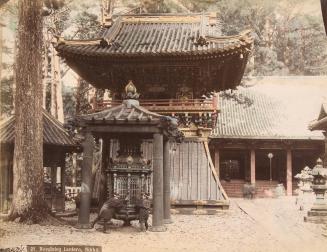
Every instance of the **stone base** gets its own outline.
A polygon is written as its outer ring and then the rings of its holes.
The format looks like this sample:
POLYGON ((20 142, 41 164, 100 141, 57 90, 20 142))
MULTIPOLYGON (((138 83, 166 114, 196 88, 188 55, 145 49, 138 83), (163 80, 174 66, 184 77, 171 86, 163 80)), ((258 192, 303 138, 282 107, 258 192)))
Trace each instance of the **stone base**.
POLYGON ((312 211, 308 211, 308 217, 313 216, 327 216, 327 211, 318 211, 310 210, 312 211))
POLYGON ((155 227, 151 226, 153 227, 149 227, 149 231, 154 232, 163 232, 167 231, 167 228, 164 226, 153 226, 155 227))
POLYGON ((310 209, 312 210, 308 211, 308 216, 305 216, 304 219, 305 222, 310 222, 319 224, 323 224, 323 223, 327 224, 327 211, 325 210, 316 210, 310 209))
POLYGON ((74 227, 77 229, 92 229, 91 223, 85 224, 76 223, 78 224, 74 227))
POLYGON ((327 204, 315 204, 317 203, 313 204, 313 207, 312 205, 311 211, 316 211, 327 212, 327 204))
POLYGON ((165 219, 163 220, 164 224, 172 224, 173 223, 172 219, 165 219))

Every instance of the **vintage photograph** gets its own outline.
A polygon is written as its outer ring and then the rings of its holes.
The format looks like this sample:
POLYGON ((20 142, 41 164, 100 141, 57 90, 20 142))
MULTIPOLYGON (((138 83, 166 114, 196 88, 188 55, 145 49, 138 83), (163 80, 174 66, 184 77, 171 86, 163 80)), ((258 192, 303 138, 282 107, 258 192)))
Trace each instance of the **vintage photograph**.
POLYGON ((203 252, 321 252, 327 251, 327 0, 0 0, 0 252, 158 252, 203 252))

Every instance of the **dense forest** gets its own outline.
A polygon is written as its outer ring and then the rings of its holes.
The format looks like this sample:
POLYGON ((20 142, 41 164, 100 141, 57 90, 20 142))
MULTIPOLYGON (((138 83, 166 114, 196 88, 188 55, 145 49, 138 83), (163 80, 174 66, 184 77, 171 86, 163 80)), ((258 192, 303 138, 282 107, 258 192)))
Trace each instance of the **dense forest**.
MULTIPOLYGON (((327 70, 327 42, 324 31, 319 1, 308 0, 162 0, 116 0, 114 6, 114 13, 141 12, 165 12, 216 12, 222 35, 232 35, 247 29, 251 29, 254 39, 254 46, 251 58, 246 70, 247 76, 292 75, 325 75, 327 70)), ((63 122, 65 116, 76 113, 75 105, 79 103, 79 108, 84 106, 85 101, 84 92, 80 85, 88 86, 69 70, 67 66, 57 56, 52 44, 55 38, 61 35, 67 39, 85 39, 96 37, 101 25, 101 8, 102 0, 57 0, 57 6, 49 6, 49 1, 44 0, 44 6, 43 59, 44 63, 43 72, 43 105, 54 115, 63 122)), ((13 73, 15 69, 14 61, 16 49, 14 44, 17 24, 17 0, 9 0, 1 9, 1 46, 0 54, 1 66, 0 70, 1 86, 1 117, 8 115, 13 109, 13 90, 15 81, 13 73)))

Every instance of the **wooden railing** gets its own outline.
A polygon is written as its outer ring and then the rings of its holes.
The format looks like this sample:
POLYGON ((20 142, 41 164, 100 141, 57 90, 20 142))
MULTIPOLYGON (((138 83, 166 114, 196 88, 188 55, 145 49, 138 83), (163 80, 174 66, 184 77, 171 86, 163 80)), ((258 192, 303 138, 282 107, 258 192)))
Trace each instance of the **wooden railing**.
MULTIPOLYGON (((185 113, 212 113, 218 111, 218 105, 217 107, 218 102, 217 97, 213 97, 213 99, 189 99, 185 100, 177 99, 155 99, 139 100, 141 106, 151 111, 164 114, 185 113)), ((101 102, 93 104, 93 112, 102 110, 106 108, 117 106, 122 104, 122 100, 105 100, 101 102)))

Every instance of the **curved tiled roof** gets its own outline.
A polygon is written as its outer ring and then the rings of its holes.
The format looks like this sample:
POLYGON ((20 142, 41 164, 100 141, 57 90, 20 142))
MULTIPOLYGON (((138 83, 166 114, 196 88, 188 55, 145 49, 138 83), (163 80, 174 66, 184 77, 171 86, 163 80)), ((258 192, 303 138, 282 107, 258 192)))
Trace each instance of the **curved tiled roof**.
MULTIPOLYGON (((54 145, 70 147, 76 147, 77 145, 73 139, 69 135, 60 122, 49 114, 43 109, 43 143, 49 145, 54 145)), ((13 144, 15 136, 15 117, 13 116, 4 121, 0 123, 0 142, 6 144, 13 144)))
POLYGON ((177 119, 171 117, 158 114, 150 111, 139 105, 139 101, 134 99, 125 99, 122 104, 117 106, 106 109, 102 111, 90 114, 84 115, 79 116, 78 120, 90 124, 100 122, 100 125, 106 124, 107 125, 132 125, 133 127, 137 127, 137 125, 153 125, 157 127, 163 128, 165 134, 179 142, 183 139, 183 133, 178 130, 178 126, 177 119))
POLYGON ((314 78, 308 80, 306 85, 300 84, 296 78, 283 79, 273 78, 264 78, 265 80, 258 84, 251 87, 244 88, 240 88, 232 93, 230 92, 220 92, 219 99, 219 104, 220 112, 217 118, 217 126, 212 132, 211 138, 233 138, 258 139, 324 139, 321 131, 312 132, 308 128, 310 122, 314 116, 316 107, 319 102, 318 97, 322 97, 327 87, 323 89, 319 86, 314 85, 314 78))
MULTIPOLYGON (((150 85, 165 85, 166 94, 184 81, 190 87, 203 86, 208 90, 223 90, 229 88, 234 88, 239 85, 246 66, 253 42, 249 30, 234 36, 221 36, 217 23, 217 18, 206 14, 189 14, 123 15, 118 16, 111 27, 103 29, 98 39, 90 40, 67 40, 59 38, 56 46, 59 56, 65 59, 66 64, 70 67, 80 76, 88 82, 98 88, 109 89, 114 92, 120 92, 123 83, 132 80, 139 85, 144 95, 150 85)), ((170 97, 175 97, 175 93, 169 93, 170 97)))
POLYGON ((174 15, 124 15, 119 17, 110 28, 104 31, 102 35, 98 40, 82 41, 71 41, 61 40, 58 44, 57 49, 61 54, 93 56, 99 56, 103 57, 108 56, 136 56, 177 55, 190 55, 223 54, 237 50, 242 51, 251 46, 253 41, 248 31, 235 36, 221 36, 217 30, 216 23, 211 22, 209 15, 197 14, 174 15))
POLYGON ((83 115, 82 114, 79 118, 86 121, 100 121, 131 122, 160 122, 160 120, 166 116, 151 112, 140 106, 138 101, 133 99, 129 100, 124 100, 122 104, 114 107, 109 108, 99 112, 83 115))

